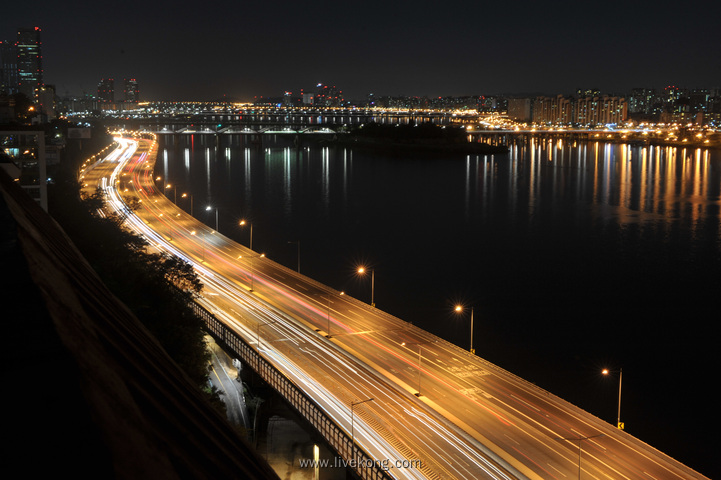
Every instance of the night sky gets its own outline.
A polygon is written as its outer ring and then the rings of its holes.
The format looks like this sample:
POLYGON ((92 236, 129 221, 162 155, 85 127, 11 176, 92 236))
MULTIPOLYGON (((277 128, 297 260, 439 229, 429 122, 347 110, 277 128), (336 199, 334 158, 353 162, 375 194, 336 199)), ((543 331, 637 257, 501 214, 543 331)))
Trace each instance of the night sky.
POLYGON ((94 93, 100 78, 137 78, 144 100, 251 100, 255 95, 280 96, 285 91, 310 92, 318 82, 339 86, 346 99, 363 99, 371 92, 377 95, 425 95, 432 96, 513 93, 572 93, 578 88, 597 88, 610 93, 625 93, 632 88, 674 85, 691 88, 716 88, 721 86, 721 37, 719 33, 720 5, 714 2, 689 1, 672 5, 633 1, 611 1, 589 4, 567 1, 550 2, 410 1, 316 2, 242 1, 187 2, 62 2, 41 0, 32 2, 6 2, 2 9, 1 39, 14 41, 17 26, 39 26, 42 30, 45 83, 56 85, 58 95, 94 93))

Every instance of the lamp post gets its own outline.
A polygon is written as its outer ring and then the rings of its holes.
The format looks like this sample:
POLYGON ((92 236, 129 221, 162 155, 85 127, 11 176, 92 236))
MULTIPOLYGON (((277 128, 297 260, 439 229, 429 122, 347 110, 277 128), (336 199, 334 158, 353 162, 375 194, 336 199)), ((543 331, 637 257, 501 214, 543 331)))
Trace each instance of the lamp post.
POLYGON ((300 273, 300 240, 296 240, 298 241, 288 241, 288 244, 297 244, 297 272, 300 273))
POLYGON ((214 209, 215 209, 215 215, 216 225, 215 230, 218 231, 219 231, 218 217, 218 209, 217 207, 207 206, 206 209, 206 211, 210 211, 214 209))
POLYGON ((560 437, 556 439, 559 440, 578 441, 579 452, 578 457, 578 479, 581 480, 581 459, 582 445, 582 441, 603 436, 606 434, 596 434, 598 435, 566 438, 560 437))
MULTIPOLYGON (((204 262, 205 252, 205 236, 204 232, 202 232, 202 236, 203 238, 201 243, 202 247, 202 262, 204 262)), ((197 235, 197 232, 194 230, 190 232, 190 235, 195 236, 197 235)))
MULTIPOLYGON (((470 350, 469 348, 470 353, 475 354, 475 350, 473 347, 473 307, 471 307, 470 322, 470 350)), ((457 313, 462 313, 464 309, 465 308, 461 305, 456 305, 454 309, 457 313)))
POLYGON ((436 343, 436 341, 428 341, 424 342, 404 342, 400 344, 403 346, 410 345, 414 345, 418 346, 418 392, 414 395, 420 398, 421 394, 421 377, 422 373, 421 368, 421 362, 422 358, 421 354, 422 346, 423 345, 431 343, 436 343))
POLYGON ((165 187, 165 189, 173 188, 174 196, 174 203, 177 204, 177 186, 171 184, 167 184, 165 187))
MULTIPOLYGON (((260 258, 265 257, 264 253, 259 255, 249 255, 248 258, 250 258, 251 262, 251 282, 249 291, 252 292, 254 291, 254 259, 256 258, 260 258)), ((242 255, 237 258, 239 259, 243 258, 243 256, 242 255)))
POLYGON ((188 196, 190 197, 191 205, 190 212, 192 217, 193 215, 193 196, 192 194, 190 195, 186 193, 181 194, 181 198, 187 198, 188 196))
MULTIPOLYGON (((371 273, 371 306, 375 308, 374 295, 374 269, 370 269, 371 273)), ((361 275, 365 275, 367 269, 362 266, 358 268, 357 272, 361 275)))
POLYGON ((351 455, 354 460, 355 458, 355 453, 354 430, 354 406, 364 403, 369 402, 374 400, 374 398, 367 398, 369 399, 352 402, 351 405, 351 427, 352 447, 352 451, 351 455))
MULTIPOLYGON (((617 421, 617 429, 624 430, 624 423, 620 422, 621 399, 622 377, 622 367, 619 371, 619 379, 618 398, 617 421)), ((603 375, 608 375, 612 372, 608 369, 603 369, 602 372, 603 375)))
MULTIPOLYGON (((327 318, 328 324, 327 329, 327 333, 326 337, 331 339, 330 330, 330 324, 331 326, 330 317, 330 305, 331 297, 329 292, 327 299, 327 318)), ((344 291, 340 291, 339 295, 344 295, 344 291)))
POLYGON ((250 235, 249 246, 250 250, 253 250, 253 245, 252 247, 253 241, 253 227, 252 223, 249 223, 245 221, 246 220, 241 220, 239 223, 240 226, 244 226, 248 223, 250 227, 250 235))

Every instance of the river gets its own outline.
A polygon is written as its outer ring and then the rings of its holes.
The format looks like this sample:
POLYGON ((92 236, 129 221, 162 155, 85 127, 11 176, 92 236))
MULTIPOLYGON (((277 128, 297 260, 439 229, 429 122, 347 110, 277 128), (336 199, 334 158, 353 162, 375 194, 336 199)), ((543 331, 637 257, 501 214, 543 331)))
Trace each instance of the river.
POLYGON ((192 194, 194 215, 214 227, 217 207, 220 232, 248 245, 252 222, 254 249, 283 264, 324 283, 370 303, 371 281, 354 273, 361 264, 374 270, 374 300, 378 307, 468 349, 470 342, 470 317, 453 312, 456 302, 473 309, 475 353, 615 424, 619 384, 598 374, 603 367, 624 370, 622 418, 629 432, 703 472, 702 465, 709 460, 694 439, 679 443, 678 438, 702 435, 693 430, 700 414, 713 414, 705 380, 716 360, 717 301, 721 278, 721 151, 539 140, 512 146, 509 155, 396 158, 305 141, 296 149, 290 136, 265 135, 261 147, 242 135, 177 135, 162 136, 156 173, 172 186, 167 195, 188 211, 192 194))

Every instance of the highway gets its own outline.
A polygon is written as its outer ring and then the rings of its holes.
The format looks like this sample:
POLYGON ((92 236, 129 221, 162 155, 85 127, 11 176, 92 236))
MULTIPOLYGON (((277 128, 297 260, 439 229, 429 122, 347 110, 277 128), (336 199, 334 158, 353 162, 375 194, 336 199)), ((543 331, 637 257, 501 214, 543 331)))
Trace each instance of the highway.
POLYGON ((440 338, 278 264, 216 232, 174 205, 154 183, 153 170, 157 145, 152 139, 118 139, 120 147, 98 163, 87 166, 81 176, 86 194, 102 188, 111 207, 126 214, 126 226, 142 234, 154 248, 174 254, 194 265, 205 286, 201 303, 258 349, 311 397, 343 428, 354 433, 355 442, 379 462, 385 462, 394 478, 576 479, 688 479, 705 477, 620 430, 524 380, 440 338), (139 208, 130 213, 121 197, 139 199, 139 208))

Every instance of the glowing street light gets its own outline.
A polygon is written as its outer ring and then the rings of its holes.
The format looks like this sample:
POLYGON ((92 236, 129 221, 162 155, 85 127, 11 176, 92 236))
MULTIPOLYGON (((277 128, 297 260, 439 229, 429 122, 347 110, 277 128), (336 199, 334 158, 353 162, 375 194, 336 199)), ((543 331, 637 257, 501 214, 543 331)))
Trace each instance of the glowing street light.
MULTIPOLYGON (((624 427, 624 423, 620 422, 621 397, 622 377, 622 369, 619 369, 619 380, 618 399, 617 422, 617 428, 623 431, 624 427)), ((604 375, 608 375, 613 372, 608 369, 603 369, 601 373, 604 375)))
POLYGON ((193 195, 191 194, 183 193, 181 196, 181 198, 185 198, 190 197, 191 205, 191 207, 190 212, 192 217, 193 215, 193 195))
POLYGON ((218 231, 219 231, 218 218, 218 209, 217 207, 207 206, 206 209, 206 211, 210 211, 214 209, 215 209, 215 215, 216 225, 215 230, 218 231))
MULTIPOLYGON (((470 322, 470 350, 469 348, 470 353, 475 354, 475 350, 473 347, 473 307, 471 307, 470 322)), ((454 309, 459 314, 463 312, 464 308, 462 305, 456 305, 454 309)))
MULTIPOLYGON (((205 233, 203 232, 201 232, 203 238, 201 243, 202 247, 202 262, 204 262, 205 258, 205 233)), ((197 235, 197 232, 194 230, 193 229, 190 233, 190 235, 195 236, 197 235)))
MULTIPOLYGON (((375 308, 374 295, 374 269, 370 269, 371 275, 371 306, 375 308)), ((362 266, 357 269, 357 273, 361 275, 365 275, 367 269, 362 266)))
POLYGON ((246 220, 241 220, 239 223, 240 226, 245 226, 247 223, 250 227, 250 232, 249 249, 253 251, 253 245, 252 247, 253 241, 253 227, 252 223, 246 222, 246 220))
POLYGON ((173 188, 174 196, 174 203, 177 204, 177 190, 176 186, 171 184, 167 184, 165 187, 165 189, 173 188))

